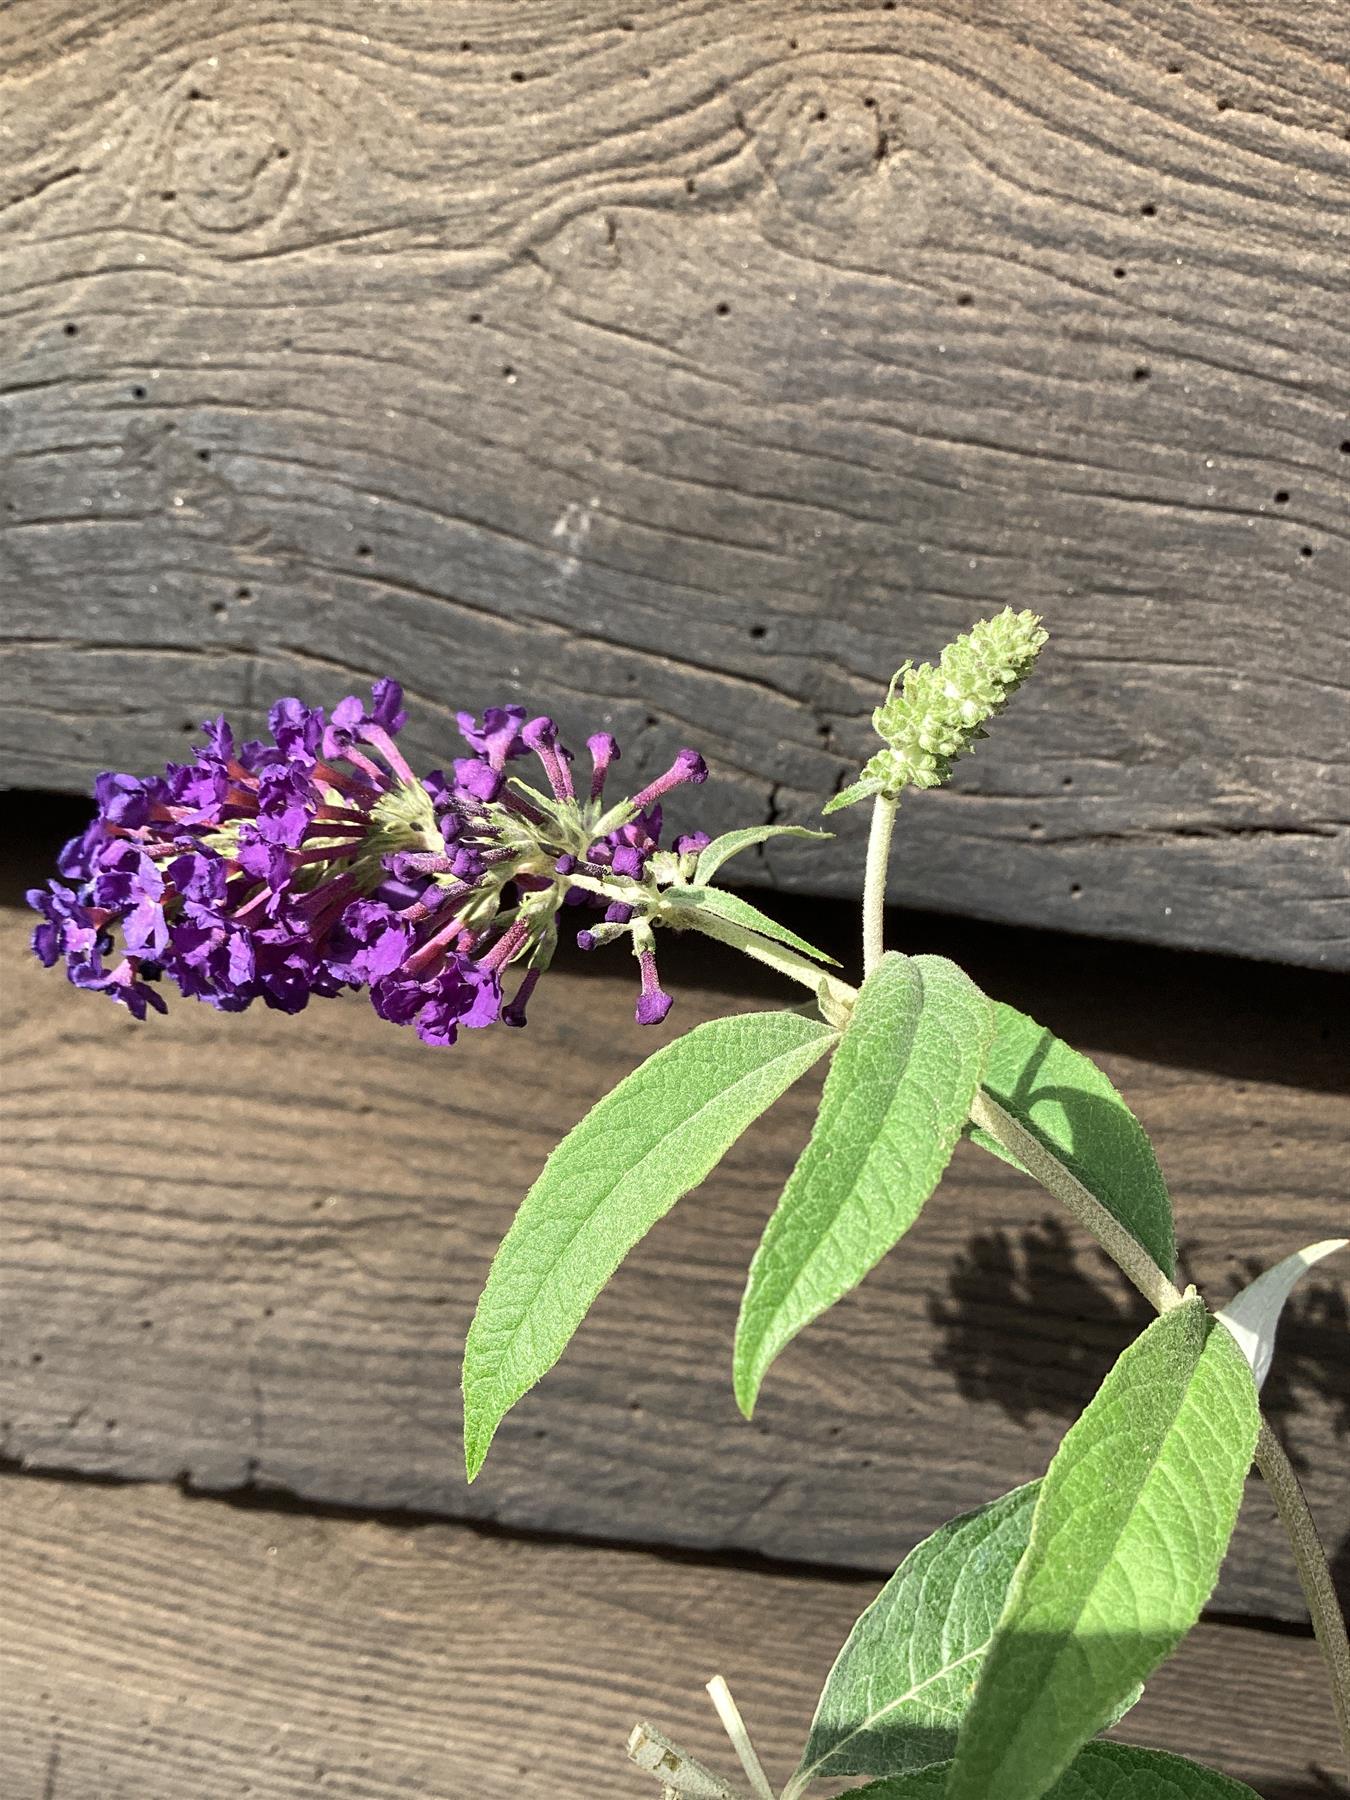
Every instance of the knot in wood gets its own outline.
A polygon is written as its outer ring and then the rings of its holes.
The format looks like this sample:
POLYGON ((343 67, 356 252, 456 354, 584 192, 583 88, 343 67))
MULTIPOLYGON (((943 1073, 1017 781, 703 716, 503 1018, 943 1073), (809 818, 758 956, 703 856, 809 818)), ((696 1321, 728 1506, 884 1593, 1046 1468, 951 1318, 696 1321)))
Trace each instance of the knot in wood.
POLYGON ((297 160, 292 151, 291 136, 278 109, 252 93, 246 98, 203 86, 189 88, 173 115, 167 188, 178 208, 199 231, 214 235, 256 232, 280 213, 296 180, 297 160))

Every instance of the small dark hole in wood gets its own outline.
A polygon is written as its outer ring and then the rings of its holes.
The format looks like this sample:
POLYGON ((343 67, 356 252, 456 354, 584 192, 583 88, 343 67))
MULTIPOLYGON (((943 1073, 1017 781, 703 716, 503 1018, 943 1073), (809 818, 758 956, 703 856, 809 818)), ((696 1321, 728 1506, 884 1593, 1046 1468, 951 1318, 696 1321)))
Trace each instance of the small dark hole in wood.
POLYGON ((1156 205, 1150 202, 1146 202, 1140 206, 1140 212, 1142 216, 1149 217, 1156 216, 1158 210, 1156 205))
POLYGON ((502 367, 502 377, 509 380, 514 379, 516 372, 513 366, 508 364, 502 367))
POLYGON ((262 1308, 261 1316, 265 1318, 269 1318, 274 1317, 275 1309, 269 1305, 262 1308))
POLYGON ((818 122, 825 122, 828 118, 828 113, 827 109, 823 107, 817 110, 815 117, 818 122))
POLYGON ((896 11, 896 0, 882 0, 881 10, 888 12, 896 11))
POLYGON ((1043 830, 1043 825, 1039 822, 1033 821, 1028 824, 1028 831, 1034 835, 1040 834, 1043 830))
POLYGON ((187 99, 194 102, 203 100, 205 97, 203 93, 200 89, 193 87, 188 90, 187 99))
POLYGON ((696 192, 696 180, 692 177, 687 177, 684 184, 686 193, 692 195, 696 192))
POLYGON ((30 1357, 30 1363, 35 1366, 41 1366, 45 1360, 43 1354, 39 1352, 33 1352, 30 1357))
POLYGON ((723 317, 728 316, 730 311, 729 304, 725 302, 718 302, 715 307, 715 312, 718 316, 723 317))
POLYGON ((796 51, 799 46, 798 40, 794 38, 788 39, 788 46, 789 50, 796 51))
POLYGON ((200 448, 196 453, 198 460, 204 463, 209 463, 211 459, 211 452, 209 448, 200 448))
POLYGON ((749 636, 755 640, 761 640, 767 635, 767 627, 761 624, 757 624, 749 627, 749 636))
POLYGON ((193 721, 189 720, 181 723, 180 728, 181 732, 185 734, 190 734, 196 731, 197 727, 193 721))
POLYGON ((1126 275, 1126 271, 1124 267, 1117 266, 1113 270, 1113 276, 1117 279, 1124 279, 1126 275))
POLYGON ((236 598, 242 601, 252 599, 252 591, 250 587, 246 586, 240 586, 236 591, 236 598))
POLYGON ((473 312, 468 315, 468 323, 475 325, 483 322, 484 316, 481 312, 473 312))
POLYGON ((176 190, 172 189, 166 189, 161 191, 161 200, 166 203, 175 201, 177 197, 176 190))
POLYGON ((211 608, 212 614, 216 617, 222 617, 226 615, 228 610, 227 605, 222 601, 215 601, 211 608))
POLYGON ((1133 372, 1133 379, 1137 382, 1142 382, 1150 379, 1151 372, 1149 368, 1144 366, 1139 366, 1133 372))
POLYGON ((1073 776, 1067 775, 1062 778, 1062 786, 1065 790, 1071 788, 1073 784, 1073 776))
POLYGON ((1070 884, 1069 892, 1071 897, 1077 898, 1082 894, 1082 884, 1074 882, 1070 884))
POLYGON ((1286 490, 1277 490, 1273 496, 1273 500, 1276 505, 1283 505, 1288 503, 1290 498, 1290 493, 1286 490))
POLYGON ((973 295, 966 293, 956 295, 956 306, 966 307, 973 304, 973 295))
POLYGON ((1168 62, 1165 67, 1165 72, 1170 76, 1175 76, 1182 73, 1182 67, 1179 63, 1173 62, 1168 62))
POLYGON ((78 335, 79 331, 79 327, 77 323, 71 322, 67 322, 63 328, 65 336, 72 338, 78 335))
POLYGON ((1233 102, 1227 99, 1220 99, 1216 101, 1216 111, 1224 112, 1231 109, 1233 102))
POLYGON ((139 1323, 140 1329, 145 1330, 151 1329, 153 1325, 153 1320, 148 1319, 142 1319, 139 1323))
POLYGON ((116 1419, 106 1419, 104 1422, 104 1427, 106 1431, 113 1432, 117 1430, 118 1422, 116 1419))
POLYGON ((631 20, 621 20, 617 22, 617 29, 624 32, 632 32, 635 28, 635 23, 631 20))
POLYGON ((132 397, 137 400, 144 400, 147 396, 147 389, 143 386, 138 385, 131 388, 132 397))
POLYGON ((275 155, 278 160, 283 160, 289 157, 290 153, 289 148, 284 146, 278 146, 275 151, 275 155))
POLYGON ((510 78, 513 83, 523 83, 526 78, 525 72, 517 70, 511 72, 510 78))
POLYGON ((1342 454, 1350 454, 1350 439, 1346 439, 1341 441, 1339 448, 1342 454))
POLYGON ((356 555, 360 558, 367 558, 371 556, 372 552, 372 548, 369 544, 361 543, 356 546, 356 555))
POLYGON ((470 41, 465 40, 461 42, 459 47, 461 52, 466 53, 471 52, 473 47, 470 41))
POLYGON ((871 109, 875 109, 877 103, 874 97, 865 97, 862 102, 865 108, 871 109))
POLYGON ((1299 550, 1299 555, 1303 558, 1311 558, 1314 553, 1313 547, 1309 545, 1302 545, 1299 550))

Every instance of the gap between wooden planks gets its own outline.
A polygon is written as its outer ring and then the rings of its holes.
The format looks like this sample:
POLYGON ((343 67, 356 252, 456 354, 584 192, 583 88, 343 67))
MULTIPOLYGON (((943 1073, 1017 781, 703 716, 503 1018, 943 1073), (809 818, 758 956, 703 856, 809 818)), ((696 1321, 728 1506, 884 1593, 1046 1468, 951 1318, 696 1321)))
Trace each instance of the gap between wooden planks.
MULTIPOLYGON (((940 1521, 1036 1474, 1144 1315, 1106 1268, 1014 1173, 967 1145, 911 1235, 845 1304, 810 1328, 773 1370, 753 1427, 732 1403, 728 1363, 737 1299, 757 1233, 809 1129, 812 1085, 793 1092, 630 1257, 557 1367, 509 1418, 477 1485, 463 1483, 457 1385, 459 1350, 492 1250, 550 1146, 612 1082, 668 1036, 633 1027, 630 972, 553 975, 537 995, 528 1031, 477 1033, 444 1055, 379 1022, 361 998, 315 1005, 299 1020, 257 1011, 229 1019, 188 1004, 143 1028, 24 957, 24 920, 10 913, 0 932, 9 977, 5 1311, 11 1355, 0 1413, 5 1453, 28 1467, 185 1479, 200 1489, 274 1488, 311 1500, 475 1518, 581 1535, 738 1550, 886 1572, 940 1521)), ((1344 1171, 1344 1098, 1113 1055, 1104 1061, 1155 1136, 1176 1193, 1187 1266, 1216 1301, 1227 1297, 1252 1265, 1326 1234, 1344 1171)), ((1343 1275, 1319 1269, 1293 1307, 1268 1396, 1340 1562, 1347 1498, 1343 1275)), ((1303 1604, 1263 1490, 1254 1479, 1215 1603, 1244 1614, 1300 1620, 1303 1604)), ((774 1004, 773 990, 730 994, 690 986, 687 963, 672 1031, 733 1005, 774 1004)), ((1071 1035, 1092 1044, 1090 999, 1071 1035)))
MULTIPOLYGON (((331 1800, 544 1800, 545 1796, 638 1800, 657 1791, 624 1763, 626 1731, 641 1717, 661 1725, 693 1754, 733 1767, 701 1688, 713 1671, 728 1676, 774 1780, 787 1779, 831 1660, 873 1587, 857 1581, 702 1565, 640 1552, 525 1542, 447 1524, 410 1526, 222 1505, 159 1486, 120 1486, 12 1477, 3 1483, 6 1630, 0 1644, 7 1726, 0 1743, 0 1788, 9 1800, 297 1800, 319 1794, 331 1800)), ((1311 1640, 1234 1625, 1203 1624, 1156 1679, 1118 1736, 1189 1753, 1254 1784, 1266 1800, 1309 1800, 1336 1792, 1334 1727, 1311 1640)))

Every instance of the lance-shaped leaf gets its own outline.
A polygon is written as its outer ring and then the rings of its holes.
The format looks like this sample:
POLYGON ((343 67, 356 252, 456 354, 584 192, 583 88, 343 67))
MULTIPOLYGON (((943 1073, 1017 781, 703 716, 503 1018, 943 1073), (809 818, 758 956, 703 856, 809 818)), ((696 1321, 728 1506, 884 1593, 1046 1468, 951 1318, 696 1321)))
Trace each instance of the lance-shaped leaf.
MULTIPOLYGON (((1170 1196, 1149 1139, 1108 1078, 1090 1059, 1056 1038, 1052 1032, 1010 1006, 999 1003, 995 1009, 995 1032, 981 1085, 1070 1170, 1134 1237, 1169 1277, 1175 1272, 1175 1236, 1170 1196)), ((1017 1167, 1016 1159, 983 1129, 973 1128, 973 1140, 1017 1167)))
POLYGON ((772 838, 789 837, 819 841, 831 838, 833 833, 797 826, 766 825, 735 830, 721 835, 710 842, 699 854, 693 876, 693 886, 705 887, 725 862, 745 850, 772 838))
POLYGON ((1251 1367, 1258 1392, 1263 1385, 1273 1358, 1278 1327, 1283 1308, 1297 1282, 1318 1261, 1346 1247, 1350 1240, 1339 1238, 1321 1241, 1291 1255, 1258 1276, 1216 1315, 1234 1337, 1251 1367))
POLYGON ((736 894, 717 887, 687 887, 666 889, 662 897, 662 921, 677 929, 692 927, 695 921, 681 918, 682 913, 703 911, 786 945, 819 962, 837 966, 837 960, 816 948, 736 894))
POLYGON ((856 1623, 825 1683, 798 1769, 782 1800, 796 1800, 811 1780, 852 1775, 902 1774, 944 1761, 954 1752, 957 1728, 1004 1604, 1011 1579, 1028 1542, 1039 1483, 1032 1483, 947 1523, 916 1547, 856 1623))
MULTIPOLYGON (((1045 1792, 1045 1800, 1261 1800, 1250 1787, 1223 1774, 1167 1752, 1115 1743, 1098 1742, 1085 1745, 1069 1769, 1045 1792)), ((879 1781, 851 1791, 847 1800, 944 1800, 950 1763, 914 1775, 879 1781)))
POLYGON ((1213 1588, 1235 1521, 1260 1422, 1251 1373, 1234 1342, 1193 1294, 1154 1322, 1121 1356, 1081 1418, 1070 1428, 1042 1482, 1029 1539, 959 1732, 946 1800, 1037 1800, 1193 1625, 1213 1588))
POLYGON ((944 1171, 964 1127, 992 1030, 992 1004, 959 968, 941 957, 886 955, 864 983, 828 1075, 812 1135, 791 1176, 753 1259, 735 1336, 734 1375, 738 1403, 749 1417, 765 1372, 782 1347, 811 1320, 853 1288, 910 1227, 944 1171))
POLYGON ((835 1033, 819 1022, 790 1012, 760 1012, 709 1021, 662 1048, 603 1098, 554 1150, 523 1202, 494 1260, 467 1340, 464 1357, 465 1443, 468 1477, 475 1477, 502 1416, 557 1360, 593 1301, 625 1254, 681 1196, 702 1181, 746 1128, 835 1041, 835 1033))

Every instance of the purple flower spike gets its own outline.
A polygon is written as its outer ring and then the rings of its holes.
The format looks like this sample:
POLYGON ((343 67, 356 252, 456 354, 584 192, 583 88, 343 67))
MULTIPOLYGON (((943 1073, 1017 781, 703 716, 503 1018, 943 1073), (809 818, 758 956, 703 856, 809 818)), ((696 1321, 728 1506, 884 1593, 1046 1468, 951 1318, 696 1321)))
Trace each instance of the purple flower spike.
MULTIPOLYGON (((439 1046, 500 1019, 517 1028, 554 947, 565 908, 589 908, 594 923, 576 939, 584 950, 635 936, 643 982, 636 1015, 644 1023, 659 1022, 672 1005, 657 979, 648 904, 675 875, 672 859, 652 860, 662 840, 661 793, 707 774, 701 758, 683 750, 665 776, 607 815, 601 793, 620 748, 607 732, 590 736, 591 792, 578 801, 555 721, 511 705, 458 716, 470 753, 454 762, 453 775, 416 775, 393 740, 406 723, 401 687, 388 678, 375 682, 368 702, 348 695, 328 713, 288 696, 269 712, 270 738, 240 742, 224 718, 208 721, 190 760, 149 779, 107 770, 96 781, 97 817, 59 852, 59 878, 27 896, 38 915, 32 950, 47 967, 61 962, 75 987, 108 994, 139 1017, 164 1007, 160 983, 228 1012, 259 1002, 290 1014, 351 987, 365 987, 378 1014, 439 1046), (533 801, 505 786, 506 764, 532 750, 541 758, 554 802, 533 801), (503 973, 514 963, 523 971, 509 1003, 503 1004, 503 973), (606 817, 624 822, 591 837, 606 817)), ((700 849, 707 838, 695 833, 676 844, 680 855, 700 849)))
POLYGON ((676 854, 680 856, 696 856, 712 842, 710 835, 699 830, 676 838, 673 847, 676 854))
POLYGON ((587 748, 592 760, 592 775, 589 798, 593 801, 598 800, 603 793, 609 769, 612 763, 620 759, 620 748, 615 738, 607 733, 597 733, 587 739, 587 748))
POLYGON ((636 1021, 641 1025, 657 1024, 663 1021, 673 1005, 673 999, 660 988, 654 951, 646 950, 639 953, 638 957, 642 986, 635 1010, 636 1021))
POLYGON ((691 749, 685 748, 679 751, 670 769, 633 797, 633 805, 641 810, 646 808, 672 789, 684 783, 699 785, 707 779, 707 766, 701 755, 691 749))

